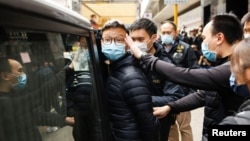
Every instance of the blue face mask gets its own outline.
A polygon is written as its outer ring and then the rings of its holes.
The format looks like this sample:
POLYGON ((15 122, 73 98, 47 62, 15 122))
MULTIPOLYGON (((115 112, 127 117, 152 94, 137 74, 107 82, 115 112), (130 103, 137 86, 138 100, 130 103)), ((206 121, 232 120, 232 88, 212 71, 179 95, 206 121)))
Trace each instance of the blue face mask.
POLYGON ((202 52, 205 57, 210 61, 212 62, 216 62, 217 54, 218 53, 209 51, 208 46, 209 45, 202 42, 202 52))
POLYGON ((125 44, 123 45, 117 45, 113 43, 109 45, 102 44, 102 53, 111 61, 115 61, 122 57, 126 54, 125 49, 125 44))
POLYGON ((17 83, 12 85, 12 88, 15 90, 20 90, 26 87, 27 82, 27 78, 26 74, 23 74, 18 76, 14 75, 17 77, 18 82, 17 83))
POLYGON ((163 44, 167 44, 167 45, 172 43, 174 40, 173 36, 168 34, 164 34, 166 35, 162 35, 161 38, 163 44))
POLYGON ((236 84, 236 82, 235 77, 232 73, 229 80, 230 81, 230 85, 231 89, 235 92, 234 93, 243 97, 249 96, 249 94, 248 87, 244 84, 240 85, 236 84))

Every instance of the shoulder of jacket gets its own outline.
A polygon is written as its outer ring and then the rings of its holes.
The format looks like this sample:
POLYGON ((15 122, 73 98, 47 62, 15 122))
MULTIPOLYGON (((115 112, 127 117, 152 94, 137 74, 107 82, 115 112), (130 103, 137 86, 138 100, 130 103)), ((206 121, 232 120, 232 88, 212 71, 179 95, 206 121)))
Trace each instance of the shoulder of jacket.
POLYGON ((191 46, 187 43, 182 41, 179 41, 179 45, 183 46, 185 48, 189 48, 191 46))
POLYGON ((119 77, 120 82, 121 81, 125 81, 123 80, 128 81, 126 80, 130 79, 134 78, 135 79, 142 74, 142 70, 138 67, 133 65, 129 66, 127 66, 123 68, 116 72, 115 73, 116 77, 119 77))
POLYGON ((238 123, 237 124, 241 125, 245 125, 250 123, 250 111, 243 111, 238 113, 234 116, 234 120, 238 123))
POLYGON ((225 65, 230 66, 230 61, 228 61, 224 63, 221 65, 225 65))

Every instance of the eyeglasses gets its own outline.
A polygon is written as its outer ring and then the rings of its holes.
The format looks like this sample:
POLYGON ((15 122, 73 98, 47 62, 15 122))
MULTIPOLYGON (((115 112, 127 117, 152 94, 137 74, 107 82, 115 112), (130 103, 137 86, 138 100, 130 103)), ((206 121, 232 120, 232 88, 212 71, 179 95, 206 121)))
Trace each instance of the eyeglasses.
POLYGON ((108 45, 110 45, 112 42, 113 40, 115 44, 118 45, 124 45, 125 43, 125 42, 124 38, 102 38, 102 40, 103 44, 108 45))

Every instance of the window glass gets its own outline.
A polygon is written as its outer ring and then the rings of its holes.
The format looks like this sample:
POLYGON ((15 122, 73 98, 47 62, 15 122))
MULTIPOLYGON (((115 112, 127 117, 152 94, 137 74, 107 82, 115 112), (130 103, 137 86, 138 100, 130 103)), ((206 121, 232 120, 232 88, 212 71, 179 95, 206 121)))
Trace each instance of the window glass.
POLYGON ((0 55, 1 59, 7 58, 9 65, 2 67, 0 73, 0 107, 3 112, 0 117, 0 131, 6 133, 0 140, 10 140, 31 141, 48 140, 73 141, 71 121, 74 119, 76 128, 79 133, 84 135, 87 140, 94 140, 102 141, 101 136, 99 112, 93 72, 93 68, 89 49, 90 45, 88 37, 83 37, 75 35, 46 32, 18 29, 2 29, 0 37, 0 55), (80 130, 77 129, 80 126, 85 128, 80 130), (3 69, 8 67, 11 69, 3 69), (64 120, 67 119, 67 124, 64 120), (72 65, 74 69, 71 69, 72 65), (25 76, 21 74, 26 74, 25 76))

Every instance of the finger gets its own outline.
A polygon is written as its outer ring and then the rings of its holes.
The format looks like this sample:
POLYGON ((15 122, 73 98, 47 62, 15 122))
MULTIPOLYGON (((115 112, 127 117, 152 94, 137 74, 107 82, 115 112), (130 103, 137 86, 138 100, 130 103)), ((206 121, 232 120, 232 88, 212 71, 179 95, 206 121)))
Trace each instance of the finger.
POLYGON ((125 39, 126 43, 130 46, 132 45, 133 41, 129 35, 127 34, 126 33, 126 38, 125 39))
POLYGON ((153 111, 155 111, 159 109, 159 107, 153 107, 153 111))
POLYGON ((155 116, 159 116, 161 113, 160 114, 159 110, 155 110, 157 111, 153 111, 153 115, 155 116))

